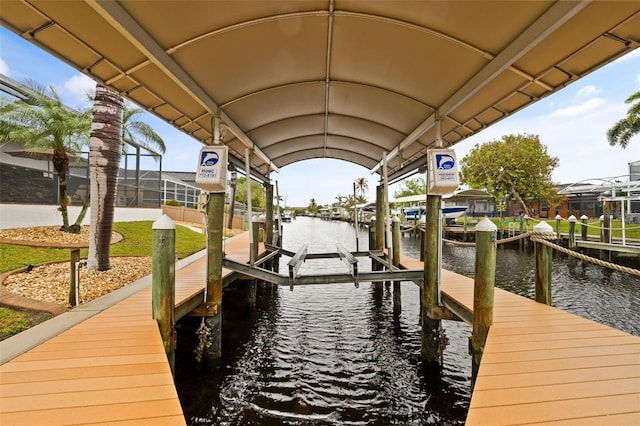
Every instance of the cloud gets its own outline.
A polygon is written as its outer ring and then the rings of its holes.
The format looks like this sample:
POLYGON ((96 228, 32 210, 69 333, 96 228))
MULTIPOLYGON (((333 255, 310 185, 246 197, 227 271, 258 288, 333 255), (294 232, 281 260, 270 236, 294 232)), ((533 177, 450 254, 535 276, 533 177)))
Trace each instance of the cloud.
POLYGON ((600 98, 592 98, 580 104, 566 107, 558 109, 547 115, 546 117, 552 119, 578 117, 595 110, 604 104, 604 100, 600 98))
POLYGON ((591 85, 588 85, 584 87, 580 89, 579 89, 576 95, 578 98, 589 97, 593 95, 596 95, 600 93, 600 89, 595 86, 591 85))
POLYGON ((5 75, 8 76, 9 76, 10 73, 8 64, 1 58, 0 59, 0 73, 5 75))
POLYGON ((88 77, 82 74, 75 74, 75 75, 63 83, 63 90, 58 92, 68 106, 74 107, 88 104, 87 94, 93 94, 95 91, 95 82, 88 77))

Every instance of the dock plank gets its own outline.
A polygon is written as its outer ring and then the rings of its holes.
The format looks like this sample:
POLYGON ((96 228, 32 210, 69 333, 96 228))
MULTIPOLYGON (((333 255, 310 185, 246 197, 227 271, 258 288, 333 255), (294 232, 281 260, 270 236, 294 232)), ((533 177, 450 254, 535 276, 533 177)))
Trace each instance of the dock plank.
MULTIPOLYGON (((490 327, 472 397, 466 425, 508 425, 541 424, 567 425, 640 424, 640 338, 518 295, 496 288, 494 294, 493 325, 490 327)), ((442 293, 466 311, 473 312, 473 280, 450 271, 442 270, 442 293)), ((424 263, 401 255, 401 265, 407 269, 421 269, 424 263)))
MULTIPOLYGON (((7 425, 120 424, 184 425, 185 421, 156 321, 152 319, 151 288, 147 287, 0 366, 0 424, 7 425)), ((176 270, 176 306, 194 297, 201 297, 206 283, 206 257, 201 257, 190 264, 176 270)), ((241 262, 247 262, 249 258, 248 232, 225 243, 226 254, 241 262)), ((232 274, 231 270, 224 270, 223 274, 232 274)))

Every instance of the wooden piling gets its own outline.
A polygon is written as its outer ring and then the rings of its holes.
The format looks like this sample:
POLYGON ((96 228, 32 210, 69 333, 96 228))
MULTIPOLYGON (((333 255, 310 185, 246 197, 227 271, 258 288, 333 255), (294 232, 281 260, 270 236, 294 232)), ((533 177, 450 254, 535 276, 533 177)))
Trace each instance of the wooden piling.
POLYGON ((428 316, 432 306, 438 306, 439 300, 439 256, 441 235, 439 234, 441 199, 440 195, 428 195, 426 206, 424 267, 424 282, 421 301, 421 322, 422 326, 421 339, 422 344, 421 349, 422 357, 426 363, 441 363, 441 347, 440 343, 441 325, 440 321, 432 319, 428 316))
POLYGON ((576 239, 575 234, 577 218, 573 215, 572 215, 568 218, 569 224, 569 234, 568 247, 572 249, 576 248, 576 239))
POLYGON ((588 237, 588 228, 587 226, 588 218, 586 215, 582 215, 580 219, 581 219, 581 237, 582 241, 587 241, 588 237))
MULTIPOLYGON (((400 264, 400 221, 398 217, 394 216, 392 223, 392 264, 398 268, 400 264)), ((401 281, 393 281, 393 306, 394 312, 401 312, 401 281)))
POLYGON ((562 217, 560 215, 556 215, 555 219, 556 221, 556 239, 558 243, 560 243, 562 238, 561 235, 561 229, 560 231, 562 217))
MULTIPOLYGON (((545 244, 536 241, 534 245, 535 261, 535 300, 540 303, 551 305, 552 266, 552 255, 553 249, 545 244)), ((545 222, 541 222, 534 227, 534 232, 548 234, 553 232, 552 227, 545 222)))
POLYGON ((472 359, 472 375, 474 382, 481 361, 488 332, 493 322, 494 290, 495 286, 496 254, 497 245, 496 238, 497 226, 487 218, 484 218, 476 227, 475 275, 474 285, 473 318, 471 345, 472 359))
MULTIPOLYGON (((520 235, 522 235, 528 231, 528 227, 527 220, 528 216, 523 214, 520 216, 519 231, 520 235)), ((525 238, 521 238, 519 241, 519 248, 522 252, 525 246, 525 238)))
POLYGON ((164 346, 172 370, 175 374, 175 351, 176 343, 175 320, 175 223, 165 214, 152 224, 152 307, 153 317, 158 323, 164 346))
POLYGON ((207 221, 208 236, 207 249, 207 275, 205 309, 209 314, 205 316, 205 323, 209 331, 207 338, 208 344, 205 350, 204 357, 209 367, 218 368, 221 357, 222 309, 222 258, 223 220, 225 193, 209 193, 210 200, 208 204, 207 221))
POLYGON ((69 306, 75 306, 79 304, 79 291, 75 291, 78 286, 79 288, 78 270, 77 270, 80 259, 80 248, 71 249, 70 256, 70 274, 69 297, 69 306))
POLYGON ((253 239, 254 243, 251 248, 252 252, 251 257, 254 261, 258 259, 258 248, 260 240, 260 233, 261 223, 258 217, 254 217, 250 218, 250 224, 251 224, 250 228, 253 235, 253 239))

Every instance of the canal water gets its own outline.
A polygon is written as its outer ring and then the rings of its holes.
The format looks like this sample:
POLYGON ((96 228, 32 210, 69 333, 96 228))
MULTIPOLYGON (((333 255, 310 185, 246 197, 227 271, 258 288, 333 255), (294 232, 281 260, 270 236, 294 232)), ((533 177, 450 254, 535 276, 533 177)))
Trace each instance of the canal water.
MULTIPOLYGON (((391 289, 385 285, 381 291, 369 283, 319 285, 275 288, 259 285, 256 309, 249 312, 243 304, 241 292, 236 287, 225 290, 223 314, 223 357, 220 372, 210 373, 195 361, 196 333, 200 319, 186 317, 178 325, 178 351, 176 357, 176 384, 188 425, 464 425, 470 398, 471 359, 468 353, 469 326, 461 322, 443 321, 447 344, 441 369, 422 365, 420 357, 419 292, 414 283, 402 282, 402 312, 394 315, 391 289)), ((554 259, 553 305, 640 336, 640 279, 579 262, 570 264, 563 256, 554 259)), ((354 227, 346 223, 301 217, 284 225, 283 247, 294 252, 306 243, 310 253, 333 252, 338 241, 349 250, 357 249, 354 227)), ((528 297, 533 297, 533 262, 531 253, 499 248, 497 258, 497 286, 528 297)), ((443 245, 443 267, 473 277, 474 248, 443 245)), ((300 273, 347 272, 338 259, 307 260, 300 273)), ((418 239, 403 238, 401 242, 403 253, 419 257, 418 239)), ((365 229, 359 232, 359 250, 369 247, 365 229)), ((370 260, 362 258, 358 268, 370 268, 370 260)), ((286 272, 287 258, 283 258, 280 270, 286 272)))

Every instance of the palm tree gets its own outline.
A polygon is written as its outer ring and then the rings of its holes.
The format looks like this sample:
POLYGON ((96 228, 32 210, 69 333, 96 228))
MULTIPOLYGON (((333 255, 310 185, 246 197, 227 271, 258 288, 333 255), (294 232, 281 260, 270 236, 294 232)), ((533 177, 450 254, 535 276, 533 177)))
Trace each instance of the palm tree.
POLYGON ((311 198, 310 201, 310 203, 308 209, 311 213, 316 214, 317 214, 318 210, 318 206, 316 201, 315 198, 311 198))
POLYGON ((624 103, 632 104, 628 110, 627 117, 623 118, 616 123, 612 128, 608 130, 607 135, 608 141, 611 146, 620 145, 623 149, 627 147, 630 139, 636 134, 640 133, 640 90, 631 95, 624 103))
POLYGON ((110 269, 110 249, 117 185, 117 180, 122 150, 122 126, 123 98, 117 93, 112 91, 97 83, 93 111, 93 120, 91 128, 90 149, 91 197, 91 217, 89 249, 89 254, 87 260, 87 269, 96 269, 103 271, 110 269))
MULTIPOLYGON (((362 197, 365 197, 365 195, 368 188, 368 182, 366 178, 362 177, 361 178, 357 178, 355 182, 356 188, 357 193, 362 197)), ((365 202, 366 202, 366 198, 365 198, 365 202)))
POLYGON ((24 88, 25 100, 18 100, 10 102, 3 102, 0 106, 0 143, 15 143, 38 151, 52 149, 52 164, 58 175, 59 209, 61 213, 63 223, 61 230, 67 232, 79 232, 81 222, 88 207, 88 199, 84 204, 83 209, 73 226, 69 226, 68 208, 70 201, 67 191, 67 177, 69 169, 69 154, 78 153, 87 144, 91 120, 90 111, 76 111, 64 106, 53 85, 46 87, 35 82, 29 80, 24 88))
POLYGON ((158 156, 165 153, 166 146, 163 140, 150 125, 145 122, 138 119, 140 115, 146 113, 143 109, 129 106, 126 101, 123 106, 122 119, 122 138, 123 142, 137 148, 143 148, 149 152, 158 156))

